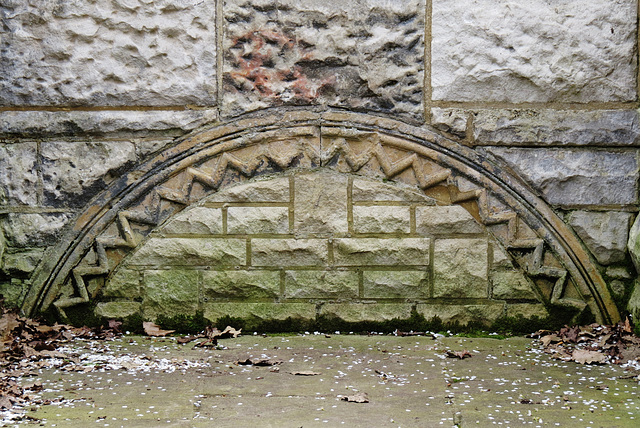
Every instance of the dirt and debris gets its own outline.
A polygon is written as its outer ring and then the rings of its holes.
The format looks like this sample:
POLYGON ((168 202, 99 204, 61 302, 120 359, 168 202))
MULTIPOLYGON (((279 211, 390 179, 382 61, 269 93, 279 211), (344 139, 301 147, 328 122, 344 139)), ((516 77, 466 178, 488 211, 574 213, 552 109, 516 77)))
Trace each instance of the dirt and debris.
POLYGON ((615 325, 601 325, 596 323, 585 326, 566 326, 558 331, 541 330, 531 335, 531 337, 538 338, 542 344, 546 353, 551 354, 553 358, 565 361, 572 361, 582 364, 604 364, 611 363, 626 366, 640 372, 640 338, 633 333, 633 328, 628 318, 626 320, 615 325))
POLYGON ((367 393, 363 392, 359 392, 352 395, 342 396, 341 399, 343 401, 358 403, 369 403, 369 398, 367 393))
POLYGON ((446 353, 447 357, 452 358, 464 359, 473 357, 473 353, 472 355, 468 350, 459 351, 455 351, 447 350, 446 353))

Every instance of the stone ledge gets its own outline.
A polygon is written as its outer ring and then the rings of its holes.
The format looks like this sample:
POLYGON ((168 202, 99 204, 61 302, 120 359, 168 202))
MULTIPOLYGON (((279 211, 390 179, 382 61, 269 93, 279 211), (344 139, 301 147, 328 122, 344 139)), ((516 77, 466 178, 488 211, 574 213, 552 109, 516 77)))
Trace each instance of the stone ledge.
POLYGON ((487 302, 487 304, 463 305, 429 304, 418 304, 416 310, 428 320, 437 316, 445 323, 452 323, 457 322, 461 325, 465 325, 471 322, 488 325, 503 315, 505 310, 505 304, 501 302, 487 302))
POLYGON ((315 320, 316 316, 316 308, 315 304, 303 303, 228 303, 209 303, 204 305, 204 318, 214 323, 218 319, 227 316, 237 318, 253 320, 284 320, 288 318, 293 318, 307 320, 315 320))
POLYGON ((133 110, 73 111, 8 111, 0 112, 0 136, 39 137, 49 137, 59 135, 75 137, 84 134, 106 135, 122 133, 131 134, 151 134, 155 132, 162 132, 166 137, 167 133, 177 136, 194 129, 204 124, 217 120, 217 110, 211 109, 202 110, 133 110))
POLYGON ((412 308, 412 304, 404 303, 349 303, 339 304, 325 304, 321 307, 320 316, 325 316, 331 318, 337 318, 347 322, 374 321, 381 321, 390 320, 395 318, 402 319, 406 319, 411 316, 412 308))

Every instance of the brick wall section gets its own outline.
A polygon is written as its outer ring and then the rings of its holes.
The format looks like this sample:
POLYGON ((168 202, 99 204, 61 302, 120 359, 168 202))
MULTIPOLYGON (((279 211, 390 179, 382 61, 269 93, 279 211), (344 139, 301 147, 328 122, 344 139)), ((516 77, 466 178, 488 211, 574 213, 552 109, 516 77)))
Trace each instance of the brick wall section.
POLYGON ((161 228, 123 264, 105 287, 104 296, 115 300, 99 304, 99 315, 116 314, 114 307, 127 298, 126 310, 142 310, 145 318, 201 310, 211 321, 226 315, 268 319, 294 317, 313 319, 318 315, 334 316, 350 321, 407 318, 415 307, 430 316, 433 303, 445 310, 439 315, 447 321, 492 321, 507 311, 544 316, 546 312, 525 276, 508 262, 507 255, 462 206, 436 206, 434 200, 407 188, 357 176, 320 170, 310 172, 299 172, 229 188, 177 215, 161 228), (488 306, 493 311, 478 318, 470 308, 488 306), (251 197, 260 193, 257 188, 276 190, 254 202, 251 197), (141 301, 137 307, 130 299, 141 301), (131 292, 132 282, 138 291, 131 292))

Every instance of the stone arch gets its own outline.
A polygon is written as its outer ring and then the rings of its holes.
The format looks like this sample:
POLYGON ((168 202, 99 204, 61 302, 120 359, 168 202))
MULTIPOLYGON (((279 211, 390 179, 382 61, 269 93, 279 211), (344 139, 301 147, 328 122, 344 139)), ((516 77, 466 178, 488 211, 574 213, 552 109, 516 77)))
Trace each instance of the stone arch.
POLYGON ((618 321, 619 315, 602 278, 577 239, 560 218, 517 177, 504 170, 490 158, 450 140, 429 129, 415 127, 394 120, 361 114, 337 112, 290 112, 253 116, 206 128, 184 138, 175 145, 117 181, 86 208, 57 246, 50 250, 37 271, 23 307, 25 313, 45 310, 53 305, 64 316, 65 308, 98 299, 106 279, 110 280, 119 265, 135 249, 144 244, 151 233, 178 213, 228 186, 260 176, 292 170, 329 169, 338 173, 376 177, 380 180, 400 181, 419 190, 438 204, 463 207, 509 255, 509 259, 529 278, 539 300, 548 308, 556 306, 577 313, 588 307, 600 323, 618 321))

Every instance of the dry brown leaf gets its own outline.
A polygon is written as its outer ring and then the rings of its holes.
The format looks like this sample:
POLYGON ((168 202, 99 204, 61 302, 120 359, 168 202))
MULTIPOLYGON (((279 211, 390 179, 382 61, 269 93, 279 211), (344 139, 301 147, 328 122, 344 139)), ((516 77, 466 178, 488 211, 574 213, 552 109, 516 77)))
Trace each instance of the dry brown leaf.
POLYGON ((291 372, 291 374, 298 376, 314 376, 322 374, 320 372, 306 371, 297 371, 295 372, 291 372))
POLYGON ((572 354, 572 359, 576 362, 582 364, 604 364, 607 359, 606 355, 596 351, 581 350, 575 349, 572 354))
POLYGON ((369 399, 367 393, 361 392, 355 394, 347 396, 342 396, 341 399, 343 401, 359 403, 368 403, 369 399))
POLYGON ((449 358, 456 358, 460 359, 469 358, 473 356, 468 350, 459 351, 455 351, 447 350, 446 353, 449 358))
POLYGON ((143 322, 143 326, 144 330, 147 335, 157 337, 166 336, 166 335, 174 332, 176 330, 162 330, 159 326, 152 322, 143 322))

